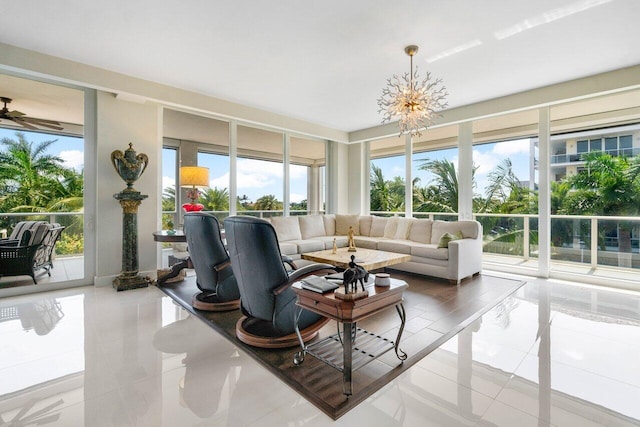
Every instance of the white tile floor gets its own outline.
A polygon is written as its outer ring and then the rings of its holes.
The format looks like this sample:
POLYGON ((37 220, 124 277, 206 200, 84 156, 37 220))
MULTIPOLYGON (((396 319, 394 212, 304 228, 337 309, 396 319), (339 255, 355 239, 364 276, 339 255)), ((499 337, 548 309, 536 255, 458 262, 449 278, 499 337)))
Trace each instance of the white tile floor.
MULTIPOLYGON (((117 293, 111 288, 86 287, 0 299, 0 425, 95 426, 304 426, 332 425, 333 421, 216 332, 194 318, 154 287, 117 293)), ((613 426, 640 425, 640 294, 607 290, 528 278, 527 285, 334 424, 351 426, 459 426, 613 426)))

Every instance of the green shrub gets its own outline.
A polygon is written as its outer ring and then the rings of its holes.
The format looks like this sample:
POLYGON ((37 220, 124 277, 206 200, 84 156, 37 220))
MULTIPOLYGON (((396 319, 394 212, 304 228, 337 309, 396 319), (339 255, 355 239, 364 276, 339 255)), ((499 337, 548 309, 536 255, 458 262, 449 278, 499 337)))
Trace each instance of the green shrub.
POLYGON ((84 250, 84 240, 82 234, 72 234, 63 232, 58 240, 56 244, 56 255, 78 255, 83 254, 84 250))

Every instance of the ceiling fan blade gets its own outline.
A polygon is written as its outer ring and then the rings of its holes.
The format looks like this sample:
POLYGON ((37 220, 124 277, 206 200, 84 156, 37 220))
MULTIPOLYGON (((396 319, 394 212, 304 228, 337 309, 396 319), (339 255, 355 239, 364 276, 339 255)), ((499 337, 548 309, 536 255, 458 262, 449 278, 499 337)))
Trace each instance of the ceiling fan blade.
POLYGON ((38 130, 38 128, 24 121, 19 118, 13 119, 13 121, 19 125, 27 129, 34 130, 38 130))
POLYGON ((15 110, 8 112, 6 114, 7 117, 11 117, 16 118, 25 116, 25 113, 15 110))
POLYGON ((59 122, 51 120, 34 118, 27 117, 23 117, 18 120, 37 126, 40 126, 52 129, 58 130, 62 130, 64 128, 61 127, 59 122))

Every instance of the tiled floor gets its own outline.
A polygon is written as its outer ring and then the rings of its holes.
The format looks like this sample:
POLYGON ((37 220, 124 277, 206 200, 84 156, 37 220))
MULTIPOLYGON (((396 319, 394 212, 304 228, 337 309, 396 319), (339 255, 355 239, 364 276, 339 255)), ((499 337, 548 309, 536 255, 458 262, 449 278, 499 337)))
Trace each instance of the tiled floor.
MULTIPOLYGON (((330 425, 335 423, 218 334, 174 304, 172 300, 154 287, 117 293, 111 288, 88 287, 0 299, 0 425, 34 425, 37 421, 46 426, 194 426, 235 425, 276 426, 330 425)), ((529 278, 527 285, 334 424, 349 426, 437 425, 446 426, 598 426, 640 425, 640 294, 629 292, 613 291, 529 278)))

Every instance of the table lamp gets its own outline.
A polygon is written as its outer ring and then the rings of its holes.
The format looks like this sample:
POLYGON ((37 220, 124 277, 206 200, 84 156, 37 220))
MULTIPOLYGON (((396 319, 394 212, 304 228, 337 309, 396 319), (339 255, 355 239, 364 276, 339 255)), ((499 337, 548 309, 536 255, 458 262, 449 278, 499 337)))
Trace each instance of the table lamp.
POLYGON ((191 187, 187 192, 187 196, 192 202, 181 205, 185 212, 191 212, 200 211, 205 207, 201 204, 196 202, 200 195, 197 187, 204 188, 209 187, 209 169, 205 167, 193 166, 184 166, 180 168, 180 187, 191 187))

